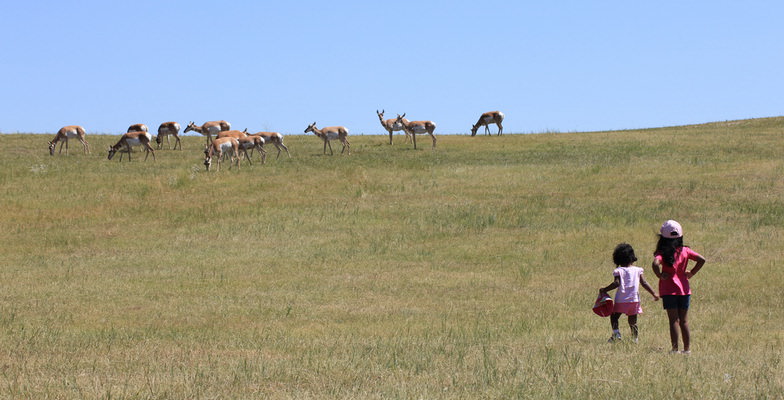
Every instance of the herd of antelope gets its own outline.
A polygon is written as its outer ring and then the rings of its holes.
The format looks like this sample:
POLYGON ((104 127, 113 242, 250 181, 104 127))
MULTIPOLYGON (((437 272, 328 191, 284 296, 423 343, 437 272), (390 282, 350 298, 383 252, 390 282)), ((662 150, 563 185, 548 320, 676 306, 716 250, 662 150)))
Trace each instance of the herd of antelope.
MULTIPOLYGON (((231 156, 230 167, 236 164, 239 169, 241 155, 251 164, 254 150, 259 152, 263 165, 266 160, 265 144, 270 143, 278 149, 276 160, 284 149, 290 159, 289 149, 283 144, 283 135, 277 132, 264 132, 248 133, 246 128, 244 131, 232 130, 229 121, 207 121, 202 126, 190 121, 183 133, 193 131, 204 135, 207 139, 204 149, 204 164, 208 172, 215 157, 219 168, 224 157, 231 156)), ((433 121, 410 121, 405 118, 406 114, 400 115, 396 118, 384 119, 384 110, 380 111, 376 110, 381 125, 389 134, 389 144, 392 145, 393 131, 403 131, 405 135, 405 143, 411 141, 416 150, 416 135, 428 133, 432 140, 432 148, 435 149, 437 140, 434 134, 436 126, 433 121)), ((153 138, 145 124, 132 124, 116 143, 108 148, 108 157, 110 161, 119 150, 121 160, 126 153, 131 161, 132 147, 141 146, 145 152, 145 162, 150 154, 155 158, 155 151, 151 144, 153 138)), ((314 122, 305 129, 304 133, 311 132, 323 141, 323 154, 329 146, 331 156, 333 153, 330 141, 339 140, 343 146, 341 153, 346 152, 350 155, 351 151, 348 139, 348 129, 343 126, 332 126, 319 129, 314 122)), ((89 145, 85 138, 85 130, 80 126, 72 125, 61 128, 53 139, 48 142, 50 155, 54 155, 57 143, 60 142, 59 155, 64 145, 68 154, 68 140, 76 138, 82 144, 84 154, 89 153, 89 145)), ((171 149, 170 136, 175 138, 174 150, 182 149, 180 137, 180 124, 176 122, 163 122, 158 129, 158 134, 155 138, 158 150, 162 149, 164 138, 169 149, 171 149)), ((472 125, 471 136, 475 136, 481 126, 485 126, 485 134, 490 135, 489 125, 496 124, 498 128, 498 135, 502 135, 504 114, 500 110, 482 113, 476 124, 472 125)))

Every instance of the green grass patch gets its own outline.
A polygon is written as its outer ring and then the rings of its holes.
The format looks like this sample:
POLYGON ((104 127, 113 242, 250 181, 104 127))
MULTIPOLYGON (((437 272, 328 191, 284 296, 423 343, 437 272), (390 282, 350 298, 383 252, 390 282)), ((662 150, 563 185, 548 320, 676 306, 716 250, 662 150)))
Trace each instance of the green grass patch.
POLYGON ((89 135, 92 153, 49 156, 44 135, 1 135, 0 186, 2 190, 0 291, 0 398, 112 398, 129 399, 208 398, 463 399, 556 398, 777 398, 784 390, 782 299, 775 284, 784 276, 779 255, 784 253, 784 163, 782 159, 784 118, 770 118, 679 127, 628 131, 491 136, 439 136, 438 149, 414 149, 397 136, 392 147, 382 135, 353 137, 351 156, 323 156, 321 141, 308 135, 285 138, 293 156, 209 173, 203 169, 202 137, 185 137, 182 151, 160 150, 156 162, 106 160, 105 149, 117 137, 89 135), (609 322, 590 313, 596 290, 611 281, 611 251, 619 241, 633 244, 650 281, 656 281, 649 267, 659 225, 669 217, 682 222, 687 243, 709 259, 693 283, 692 356, 670 356, 666 316, 659 303, 644 298, 640 344, 608 345, 609 322))

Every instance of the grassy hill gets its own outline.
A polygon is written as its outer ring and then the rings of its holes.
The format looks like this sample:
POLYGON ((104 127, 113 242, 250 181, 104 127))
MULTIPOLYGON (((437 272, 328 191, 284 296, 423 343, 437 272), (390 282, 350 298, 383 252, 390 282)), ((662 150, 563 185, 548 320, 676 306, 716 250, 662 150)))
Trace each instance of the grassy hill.
POLYGON ((385 136, 352 137, 352 156, 323 156, 321 142, 313 136, 286 137, 292 157, 205 173, 201 137, 185 137, 182 151, 158 150, 156 162, 106 160, 106 149, 117 136, 87 136, 93 152, 86 156, 74 145, 68 155, 49 156, 44 135, 1 135, 0 184, 2 190, 0 292, 0 398, 200 399, 205 398, 446 398, 643 398, 776 398, 784 392, 784 306, 780 292, 784 246, 784 117, 630 131, 496 136, 439 136, 438 148, 413 150, 399 135, 390 147, 385 136), (650 267, 658 226, 670 217, 683 223, 686 243, 709 259, 692 283, 692 356, 670 355, 666 313, 644 293, 639 344, 608 345, 609 322, 590 313, 597 289, 612 282, 612 250, 620 241, 633 244, 649 281, 656 283, 650 267))

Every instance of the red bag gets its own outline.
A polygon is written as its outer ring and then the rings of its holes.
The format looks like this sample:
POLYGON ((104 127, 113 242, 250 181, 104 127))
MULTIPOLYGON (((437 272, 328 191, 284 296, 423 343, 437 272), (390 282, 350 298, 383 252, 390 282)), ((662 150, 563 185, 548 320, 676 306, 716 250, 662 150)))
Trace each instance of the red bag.
POLYGON ((607 317, 611 315, 613 311, 614 304, 612 298, 606 293, 600 293, 597 298, 594 304, 592 309, 594 313, 602 317, 607 317))

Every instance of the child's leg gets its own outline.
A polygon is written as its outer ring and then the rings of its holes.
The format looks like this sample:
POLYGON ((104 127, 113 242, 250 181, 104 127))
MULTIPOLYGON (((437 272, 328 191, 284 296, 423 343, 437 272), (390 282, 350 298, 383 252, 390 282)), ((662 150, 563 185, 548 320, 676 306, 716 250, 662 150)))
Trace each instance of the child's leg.
POLYGON ((629 315, 628 317, 628 321, 631 331, 633 339, 637 339, 638 335, 637 317, 636 313, 635 315, 629 315))
POLYGON ((677 351, 678 349, 679 329, 678 331, 679 323, 679 309, 673 308, 671 309, 666 309, 667 313, 669 322, 669 327, 672 346, 672 351, 677 351))
POLYGON ((612 313, 610 317, 611 326, 612 330, 612 335, 608 341, 609 342, 613 342, 621 339, 621 335, 619 329, 619 320, 622 313, 612 313))
POLYGON ((619 330, 619 320, 622 314, 620 313, 612 313, 610 317, 611 327, 614 332, 619 330))
POLYGON ((687 316, 688 309, 677 309, 678 313, 679 322, 679 326, 682 334, 684 346, 684 351, 690 351, 690 333, 687 316))

